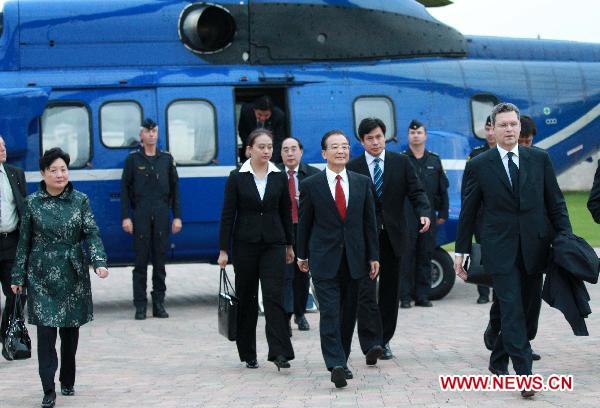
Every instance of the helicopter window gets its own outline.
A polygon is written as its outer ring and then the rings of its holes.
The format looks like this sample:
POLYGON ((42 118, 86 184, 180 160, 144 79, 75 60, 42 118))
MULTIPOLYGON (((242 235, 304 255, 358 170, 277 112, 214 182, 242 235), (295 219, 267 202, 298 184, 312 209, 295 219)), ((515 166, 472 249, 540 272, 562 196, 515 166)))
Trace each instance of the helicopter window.
POLYGON ((382 96, 367 96, 357 98, 354 102, 354 115, 355 133, 358 138, 358 126, 362 120, 369 117, 373 117, 381 119, 386 126, 386 141, 394 139, 396 136, 394 106, 392 101, 388 97, 382 96))
POLYGON ((141 106, 137 102, 129 101, 115 101, 106 103, 100 108, 100 122, 101 126, 100 130, 102 143, 109 148, 129 148, 138 146, 139 142, 139 133, 143 114, 141 106))
POLYGON ((85 166, 90 159, 91 154, 90 129, 90 117, 89 110, 81 103, 70 104, 64 103, 51 105, 46 108, 41 118, 42 152, 54 147, 59 147, 70 155, 70 168, 81 168, 85 166))
POLYGON ((485 124, 488 115, 490 115, 493 108, 499 101, 496 96, 489 94, 474 95, 471 100, 472 124, 472 130, 476 137, 484 140, 486 139, 485 124))
POLYGON ((189 165, 197 165, 208 164, 212 161, 216 154, 216 132, 215 109, 209 102, 202 100, 179 100, 170 104, 167 110, 168 142, 169 149, 178 164, 189 165))

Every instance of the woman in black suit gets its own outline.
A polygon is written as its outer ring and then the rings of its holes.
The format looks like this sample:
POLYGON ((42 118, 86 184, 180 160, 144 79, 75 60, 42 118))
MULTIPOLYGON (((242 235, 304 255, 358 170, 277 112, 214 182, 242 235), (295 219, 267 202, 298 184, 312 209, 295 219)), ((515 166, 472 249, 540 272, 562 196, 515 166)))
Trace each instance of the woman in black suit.
POLYGON ((283 293, 285 264, 294 261, 291 207, 287 177, 270 161, 273 150, 273 135, 266 129, 257 129, 248 136, 247 145, 248 160, 238 169, 232 171, 226 184, 220 229, 220 251, 218 262, 223 269, 228 263, 228 249, 232 240, 233 265, 235 272, 235 287, 240 303, 236 344, 241 361, 246 361, 246 368, 258 368, 256 349, 256 328, 258 317, 258 283, 260 278, 266 322, 266 336, 269 349, 268 360, 273 362, 279 368, 290 368, 289 361, 295 357, 288 330, 288 322, 283 306, 283 293))

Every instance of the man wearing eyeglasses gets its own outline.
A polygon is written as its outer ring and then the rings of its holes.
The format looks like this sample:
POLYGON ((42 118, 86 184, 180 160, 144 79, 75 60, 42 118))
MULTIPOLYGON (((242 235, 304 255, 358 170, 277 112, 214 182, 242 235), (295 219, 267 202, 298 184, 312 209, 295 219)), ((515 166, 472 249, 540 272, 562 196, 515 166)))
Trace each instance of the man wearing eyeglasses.
POLYGON ((325 170, 302 181, 300 187, 299 219, 296 244, 299 269, 306 274, 310 269, 320 309, 320 332, 321 348, 327 369, 331 371, 331 380, 337 388, 345 387, 353 375, 347 365, 355 323, 358 315, 361 347, 367 361, 376 363, 383 351, 381 344, 381 323, 375 296, 375 280, 379 271, 379 253, 374 200, 369 178, 345 169, 349 158, 349 141, 342 131, 334 130, 324 134, 321 142, 323 158, 328 162, 325 170))
MULTIPOLYGON (((494 107, 491 115, 497 146, 467 162, 463 179, 465 183, 456 241, 455 270, 459 277, 466 281, 467 273, 463 266, 465 254, 469 254, 479 208, 483 208, 483 216, 480 239, 483 265, 492 275, 494 291, 500 306, 501 320, 501 332, 494 345, 489 362, 489 370, 496 375, 508 374, 509 356, 517 375, 532 375, 532 353, 527 332, 528 321, 534 316, 528 312, 541 304, 542 274, 548 263, 550 246, 554 233, 571 232, 571 227, 564 198, 558 184, 549 155, 544 150, 517 145, 521 127, 519 110, 514 104, 502 103, 494 107)), ((525 398, 533 397, 534 391, 524 390, 520 394, 525 398)))

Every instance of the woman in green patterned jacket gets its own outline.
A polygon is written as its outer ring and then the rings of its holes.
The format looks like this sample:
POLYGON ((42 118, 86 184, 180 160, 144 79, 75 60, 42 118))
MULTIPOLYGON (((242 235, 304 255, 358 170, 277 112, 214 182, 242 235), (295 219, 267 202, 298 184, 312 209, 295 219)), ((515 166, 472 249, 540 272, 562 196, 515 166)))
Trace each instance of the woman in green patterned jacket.
POLYGON ((61 358, 60 371, 61 393, 66 396, 74 395, 75 369, 75 356, 78 343, 79 327, 93 319, 92 296, 88 260, 92 263, 95 273, 101 278, 107 278, 106 256, 90 206, 89 199, 85 194, 73 189, 68 173, 69 155, 59 148, 54 148, 45 152, 40 161, 40 168, 43 180, 38 191, 26 198, 25 213, 20 226, 20 235, 15 262, 12 272, 12 288, 15 293, 22 291, 23 286, 27 286, 28 300, 28 322, 37 326, 37 333, 39 372, 44 392, 42 407, 54 407, 56 398, 54 379, 58 364, 56 349, 57 327, 61 340, 61 358), (84 254, 83 241, 87 242, 88 255, 84 254))

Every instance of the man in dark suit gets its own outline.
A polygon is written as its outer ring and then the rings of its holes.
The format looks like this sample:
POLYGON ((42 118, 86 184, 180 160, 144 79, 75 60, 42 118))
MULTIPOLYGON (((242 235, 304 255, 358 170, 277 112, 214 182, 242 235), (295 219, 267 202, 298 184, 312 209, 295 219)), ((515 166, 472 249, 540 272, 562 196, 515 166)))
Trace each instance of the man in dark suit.
POLYGON ((600 160, 598 160, 598 166, 596 170, 592 188, 590 194, 588 201, 587 206, 595 222, 600 224, 600 160))
MULTIPOLYGON (((496 145, 495 135, 493 129, 490 116, 488 114, 484 127, 486 139, 486 143, 482 145, 478 146, 471 150, 471 151, 467 157, 467 161, 468 161, 485 152, 495 147, 496 145)), ((477 304, 485 304, 489 302, 490 292, 489 287, 482 285, 477 285, 477 290, 479 295, 477 300, 477 304)), ((475 230, 475 241, 479 242, 479 234, 481 227, 481 211, 478 215, 475 230)), ((499 326, 497 331, 494 327, 490 327, 490 330, 495 331, 496 337, 499 330, 499 326)), ((496 319, 499 321, 499 311, 496 319)))
MULTIPOLYGON (((319 173, 320 170, 301 161, 303 153, 303 145, 299 140, 293 137, 288 137, 282 143, 281 155, 283 163, 280 167, 286 174, 288 178, 288 186, 292 208, 292 219, 293 223, 294 237, 297 237, 297 227, 299 216, 298 208, 299 192, 299 185, 303 180, 312 175, 319 173)), ((305 317, 306 306, 308 297, 310 282, 310 278, 309 274, 299 271, 296 261, 291 264, 286 265, 286 272, 291 288, 285 292, 287 299, 285 303, 287 308, 288 303, 292 304, 291 308, 293 313, 288 310, 288 316, 291 320, 292 313, 299 330, 303 331, 307 331, 311 328, 305 317)))
POLYGON ((246 148, 248 135, 254 130, 258 128, 264 128, 269 130, 273 135, 273 155, 271 161, 275 163, 282 163, 281 152, 282 141, 286 138, 286 132, 285 115, 283 111, 275 105, 269 96, 263 96, 250 103, 246 103, 242 105, 238 127, 238 131, 242 144, 239 154, 240 162, 246 161, 246 148))
POLYGON ((378 301, 383 327, 384 360, 393 358, 389 343, 396 329, 399 303, 400 269, 401 257, 406 249, 408 240, 403 204, 407 196, 416 212, 420 217, 421 227, 420 232, 426 232, 430 225, 430 206, 425 192, 407 156, 385 150, 385 136, 386 126, 379 118, 369 118, 362 120, 357 131, 366 153, 348 162, 348 169, 369 177, 375 195, 378 239, 380 249, 381 269, 379 285, 378 301))
POLYGON ((19 236, 19 225, 24 209, 24 199, 27 194, 25 176, 23 170, 6 163, 7 153, 4 139, 0 135, 0 280, 3 292, 6 298, 0 326, 0 339, 2 343, 2 355, 8 359, 4 346, 4 340, 8 326, 8 321, 13 311, 15 298, 11 288, 11 270, 14 262, 19 236))
MULTIPOLYGON (((526 311, 536 309, 536 305, 541 302, 542 272, 547 266, 553 233, 572 232, 564 199, 558 184, 549 155, 543 150, 518 146, 520 124, 518 108, 510 103, 501 103, 494 107, 491 117, 498 146, 467 162, 464 179, 465 184, 456 242, 455 271, 460 278, 466 279, 467 275, 463 267, 464 255, 469 253, 479 207, 483 208, 483 219, 481 233, 482 261, 493 277, 493 287, 500 306, 501 318, 501 331, 490 357, 489 370, 495 374, 507 374, 509 355, 517 375, 530 375, 532 371, 532 355, 527 333, 528 322, 533 316, 526 311)), ((530 390, 522 390, 522 397, 531 397, 535 393, 530 390)))
POLYGON ((299 269, 307 274, 310 268, 320 308, 320 331, 321 347, 326 366, 331 372, 331 381, 339 388, 347 385, 347 379, 354 377, 347 366, 358 309, 359 329, 362 349, 368 365, 374 365, 383 352, 381 345, 381 323, 375 297, 375 280, 379 271, 376 217, 371 185, 365 176, 345 170, 349 157, 349 141, 342 131, 336 130, 325 133, 321 142, 323 158, 327 160, 326 170, 304 180, 300 187, 300 216, 298 227, 297 257, 299 269))

